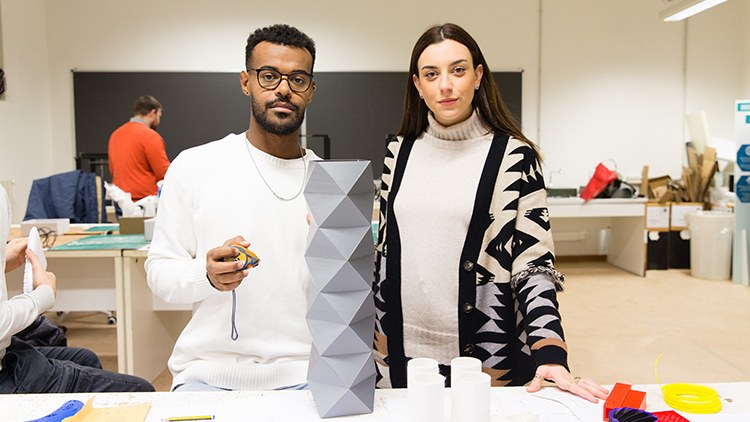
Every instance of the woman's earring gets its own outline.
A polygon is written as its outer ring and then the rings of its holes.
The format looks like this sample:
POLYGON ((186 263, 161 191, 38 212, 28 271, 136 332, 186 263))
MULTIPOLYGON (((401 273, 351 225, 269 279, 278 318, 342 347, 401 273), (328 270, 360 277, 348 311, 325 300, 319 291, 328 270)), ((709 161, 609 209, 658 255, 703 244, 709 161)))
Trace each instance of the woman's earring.
POLYGON ((421 99, 423 99, 423 96, 420 92, 419 97, 421 99))
POLYGON ((478 91, 479 89, 479 85, 475 87, 475 91, 478 91))

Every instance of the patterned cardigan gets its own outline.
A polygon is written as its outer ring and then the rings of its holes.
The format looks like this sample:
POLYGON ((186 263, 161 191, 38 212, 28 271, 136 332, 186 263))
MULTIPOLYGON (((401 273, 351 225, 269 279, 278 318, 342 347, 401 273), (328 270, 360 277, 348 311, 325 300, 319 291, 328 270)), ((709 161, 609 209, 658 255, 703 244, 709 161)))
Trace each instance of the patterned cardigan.
MULTIPOLYGON (((559 364, 567 367, 567 351, 555 293, 562 290, 563 276, 554 269, 554 254, 543 178, 540 165, 532 148, 521 141, 500 133, 494 136, 479 182, 457 276, 459 302, 454 311, 458 313, 458 342, 455 356, 470 356, 482 360, 483 371, 491 376, 493 386, 523 385, 532 379, 537 366, 543 364, 559 364)), ((406 387, 406 364, 411 357, 404 354, 401 279, 401 259, 399 231, 392 207, 415 139, 395 139, 389 143, 382 178, 379 228, 375 270, 374 294, 376 307, 375 357, 378 371, 378 387, 406 387)), ((449 367, 441 365, 440 372, 449 377, 449 367)))

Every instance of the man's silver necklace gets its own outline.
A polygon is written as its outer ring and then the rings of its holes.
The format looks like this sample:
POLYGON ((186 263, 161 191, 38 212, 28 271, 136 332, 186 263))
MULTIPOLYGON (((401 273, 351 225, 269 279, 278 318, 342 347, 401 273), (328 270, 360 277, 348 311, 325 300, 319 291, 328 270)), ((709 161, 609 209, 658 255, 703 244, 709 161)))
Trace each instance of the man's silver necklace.
POLYGON ((246 148, 248 152, 252 162, 258 174, 263 182, 272 194, 278 199, 282 201, 291 201, 297 198, 302 192, 304 188, 305 180, 307 173, 307 160, 304 159, 304 154, 302 149, 300 146, 300 152, 302 153, 303 169, 303 176, 301 184, 299 190, 292 197, 286 198, 279 195, 273 190, 261 172, 259 167, 256 163, 254 159, 253 155, 250 149, 250 144, 249 140, 246 140, 246 148))

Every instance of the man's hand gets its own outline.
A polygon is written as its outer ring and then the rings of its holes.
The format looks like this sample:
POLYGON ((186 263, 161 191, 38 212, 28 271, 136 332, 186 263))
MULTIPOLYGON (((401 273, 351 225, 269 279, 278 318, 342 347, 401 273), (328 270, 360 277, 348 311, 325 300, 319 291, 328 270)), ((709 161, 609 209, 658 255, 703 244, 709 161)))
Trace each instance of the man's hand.
POLYGON ((7 273, 19 267, 25 263, 25 254, 28 244, 28 238, 17 238, 9 241, 6 245, 6 263, 5 272, 7 273))
POLYGON ((56 277, 54 274, 43 269, 38 257, 34 252, 29 249, 26 249, 26 256, 29 260, 32 266, 33 278, 33 288, 35 289, 42 285, 47 285, 51 287, 55 296, 56 296, 56 277))
POLYGON ((230 291, 236 289, 249 273, 247 269, 242 270, 244 263, 240 261, 234 262, 224 262, 224 259, 236 257, 240 252, 236 249, 231 247, 232 244, 240 245, 244 247, 249 247, 250 243, 241 236, 237 236, 224 242, 222 246, 214 248, 208 251, 206 257, 206 267, 208 280, 215 289, 222 291, 230 291))

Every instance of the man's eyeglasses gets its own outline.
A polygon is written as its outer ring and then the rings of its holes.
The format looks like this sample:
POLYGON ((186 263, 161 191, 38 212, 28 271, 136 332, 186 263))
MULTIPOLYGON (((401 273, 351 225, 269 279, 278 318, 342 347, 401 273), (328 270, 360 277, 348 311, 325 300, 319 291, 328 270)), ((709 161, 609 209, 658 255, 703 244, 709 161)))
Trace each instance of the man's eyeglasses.
POLYGON ((284 76, 287 79, 290 89, 294 92, 300 93, 308 90, 312 84, 313 76, 305 72, 295 72, 288 74, 281 73, 275 70, 262 68, 260 69, 253 69, 251 68, 247 71, 255 71, 257 75, 257 79, 260 86, 265 89, 276 89, 280 84, 284 76))

